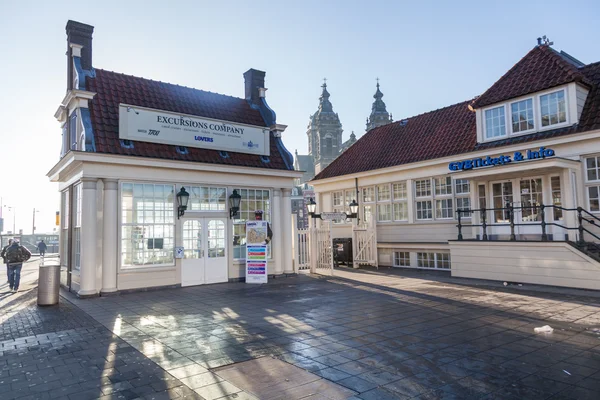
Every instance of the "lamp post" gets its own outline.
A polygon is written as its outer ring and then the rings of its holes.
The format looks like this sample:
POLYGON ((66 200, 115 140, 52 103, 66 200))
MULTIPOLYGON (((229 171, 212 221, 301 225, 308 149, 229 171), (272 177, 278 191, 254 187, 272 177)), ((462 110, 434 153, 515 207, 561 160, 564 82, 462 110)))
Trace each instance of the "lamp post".
POLYGON ((15 235, 16 235, 16 222, 15 224, 16 218, 16 207, 4 205, 9 211, 12 211, 13 215, 13 227, 12 234, 15 235))
POLYGON ((36 212, 39 213, 39 210, 37 210, 34 208, 33 207, 33 211, 32 226, 32 235, 36 234, 35 233, 36 228, 35 225, 35 218, 36 212))
POLYGON ((178 205, 178 219, 182 216, 183 216, 187 208, 188 203, 189 199, 189 194, 182 185, 181 190, 177 193, 176 197, 178 205))

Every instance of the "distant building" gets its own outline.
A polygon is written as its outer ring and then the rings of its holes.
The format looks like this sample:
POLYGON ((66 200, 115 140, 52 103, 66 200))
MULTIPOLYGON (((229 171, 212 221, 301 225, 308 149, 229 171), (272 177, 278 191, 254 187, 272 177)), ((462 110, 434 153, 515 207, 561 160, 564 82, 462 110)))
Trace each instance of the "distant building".
MULTIPOLYGON (((328 165, 357 141, 356 135, 352 132, 348 140, 343 141, 342 135, 343 131, 341 122, 337 113, 333 109, 326 83, 322 87, 322 93, 319 99, 319 105, 317 110, 310 118, 307 129, 308 143, 308 155, 299 155, 297 151, 295 153, 294 168, 304 172, 302 178, 297 180, 296 186, 309 181, 317 174, 327 167, 328 165)), ((366 131, 393 122, 392 116, 387 112, 385 104, 382 99, 383 95, 381 89, 378 81, 370 116, 367 118, 366 131)))

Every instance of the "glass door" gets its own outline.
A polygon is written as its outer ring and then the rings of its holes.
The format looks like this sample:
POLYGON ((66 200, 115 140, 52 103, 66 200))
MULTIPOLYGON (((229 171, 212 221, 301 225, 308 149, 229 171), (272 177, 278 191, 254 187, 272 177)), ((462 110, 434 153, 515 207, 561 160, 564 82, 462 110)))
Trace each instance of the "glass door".
POLYGON ((500 182, 492 182, 490 186, 491 194, 492 208, 495 208, 492 212, 492 222, 493 224, 489 230, 489 234, 496 236, 501 235, 503 240, 508 235, 510 235, 510 216, 509 211, 505 209, 508 204, 514 204, 513 191, 513 181, 502 181, 500 182), (501 224, 506 226, 497 226, 494 224, 501 224))
POLYGON ((221 218, 195 218, 193 219, 185 219, 182 224, 182 242, 184 249, 184 257, 182 260, 182 268, 181 272, 182 286, 189 286, 210 283, 228 282, 228 263, 226 243, 226 233, 227 219, 221 218))
POLYGON ((189 219, 182 222, 182 235, 184 251, 184 257, 182 260, 182 286, 189 286, 198 285, 206 283, 205 278, 205 252, 203 228, 203 219, 189 219))
MULTIPOLYGON (((541 235, 541 228, 540 224, 541 220, 541 210, 539 206, 543 203, 543 182, 542 178, 524 178, 519 180, 519 187, 520 205, 521 209, 516 211, 515 218, 521 225, 518 233, 528 235, 541 235)), ((550 209, 546 209, 546 213, 551 215, 550 209)))

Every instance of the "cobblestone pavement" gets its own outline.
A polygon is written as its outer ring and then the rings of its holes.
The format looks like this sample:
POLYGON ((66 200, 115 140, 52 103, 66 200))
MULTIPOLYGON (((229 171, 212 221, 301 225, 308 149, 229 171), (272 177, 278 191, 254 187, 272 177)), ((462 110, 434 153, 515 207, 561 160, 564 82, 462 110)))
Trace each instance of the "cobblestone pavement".
POLYGON ((202 399, 179 380, 175 378, 90 316, 69 302, 62 299, 59 306, 37 307, 37 270, 38 260, 34 260, 23 266, 21 290, 16 294, 10 294, 6 283, 0 284, 0 400, 29 399, 33 400, 56 399, 131 399, 144 397, 158 399, 184 398, 202 399))
MULTIPOLYGON (((2 308, 2 333, 12 332, 38 335, 27 338, 13 336, 2 343, 0 393, 33 390, 41 390, 46 385, 56 385, 30 397, 35 399, 66 395, 70 398, 173 398, 195 396, 210 399, 250 399, 254 397, 219 376, 220 367, 264 356, 276 357, 356 392, 351 399, 597 399, 600 386, 600 297, 596 293, 557 291, 551 293, 477 285, 476 281, 456 280, 406 272, 339 270, 334 277, 300 277, 272 280, 268 285, 225 284, 136 293, 85 300, 68 297, 55 317, 73 320, 64 332, 36 333, 37 326, 48 321, 42 330, 61 328, 46 310, 28 306, 20 321, 39 321, 19 328, 3 328, 16 317, 2 308), (554 328, 553 334, 535 334, 533 328, 548 324, 554 328), (64 394, 55 390, 74 390, 64 394)), ((299 391, 297 398, 328 398, 299 391)), ((285 382, 294 383, 294 376, 285 377, 285 382)))

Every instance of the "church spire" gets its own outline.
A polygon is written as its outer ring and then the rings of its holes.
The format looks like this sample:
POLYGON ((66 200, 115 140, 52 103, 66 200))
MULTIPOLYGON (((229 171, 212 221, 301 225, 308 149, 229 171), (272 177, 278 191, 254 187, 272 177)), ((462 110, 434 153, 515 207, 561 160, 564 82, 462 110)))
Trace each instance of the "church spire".
POLYGON ((390 114, 388 114, 385 103, 382 101, 383 94, 380 89, 379 78, 377 78, 376 91, 373 97, 375 100, 373 103, 370 117, 367 119, 366 130, 368 131, 372 129, 392 122, 390 114))
POLYGON ((324 78, 324 82, 322 86, 322 93, 319 99, 320 100, 319 109, 320 112, 333 112, 332 104, 329 100, 330 95, 328 91, 327 90, 326 78, 324 78))

